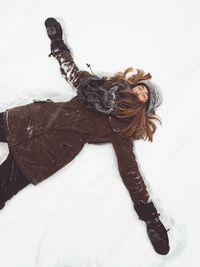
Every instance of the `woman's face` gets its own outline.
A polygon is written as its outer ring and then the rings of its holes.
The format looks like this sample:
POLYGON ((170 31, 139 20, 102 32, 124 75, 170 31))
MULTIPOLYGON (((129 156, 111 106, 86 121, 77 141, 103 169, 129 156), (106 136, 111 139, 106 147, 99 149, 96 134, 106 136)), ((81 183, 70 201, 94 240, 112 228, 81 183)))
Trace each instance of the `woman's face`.
POLYGON ((137 96, 140 101, 144 103, 148 101, 149 96, 148 96, 149 94, 147 89, 145 85, 140 85, 136 86, 132 88, 131 89, 132 93, 137 96))

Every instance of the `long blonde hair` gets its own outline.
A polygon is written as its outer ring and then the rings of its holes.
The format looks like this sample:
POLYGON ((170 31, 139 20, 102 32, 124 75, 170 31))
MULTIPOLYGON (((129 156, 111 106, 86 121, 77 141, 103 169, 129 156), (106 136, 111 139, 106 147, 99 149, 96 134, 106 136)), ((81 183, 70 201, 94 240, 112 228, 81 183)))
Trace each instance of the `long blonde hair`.
MULTIPOLYGON (((128 120, 128 126, 122 130, 125 134, 134 139, 140 139, 147 140, 153 142, 153 136, 157 128, 155 122, 159 122, 161 125, 161 121, 155 113, 155 110, 148 113, 146 111, 148 103, 144 103, 140 102, 138 98, 135 95, 128 93, 123 89, 119 94, 119 98, 116 103, 117 109, 117 117, 124 120, 128 120)), ((113 76, 108 79, 115 82, 128 82, 134 86, 137 83, 143 80, 151 79, 151 74, 149 73, 145 74, 144 70, 138 69, 134 70, 133 68, 128 68, 123 72, 119 72, 113 76), (137 73, 129 74, 134 71, 137 71, 137 73)))

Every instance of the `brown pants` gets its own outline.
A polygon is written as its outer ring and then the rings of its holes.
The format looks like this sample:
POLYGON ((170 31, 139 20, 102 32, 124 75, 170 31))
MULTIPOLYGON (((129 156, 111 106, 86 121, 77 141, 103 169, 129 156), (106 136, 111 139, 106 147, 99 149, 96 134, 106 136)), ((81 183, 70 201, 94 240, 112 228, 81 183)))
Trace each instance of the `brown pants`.
MULTIPOLYGON (((27 179, 21 172, 18 167, 11 153, 9 153, 7 158, 6 159, 0 166, 0 209, 3 208, 5 202, 8 200, 20 190, 30 183, 27 179)), ((6 142, 6 137, 3 125, 3 113, 0 113, 0 142, 6 142)))

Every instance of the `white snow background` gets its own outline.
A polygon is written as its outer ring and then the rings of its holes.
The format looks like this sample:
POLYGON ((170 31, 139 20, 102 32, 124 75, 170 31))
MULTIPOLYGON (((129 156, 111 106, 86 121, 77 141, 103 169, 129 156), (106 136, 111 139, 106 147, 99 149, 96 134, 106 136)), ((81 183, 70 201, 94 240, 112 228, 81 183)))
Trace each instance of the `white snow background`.
MULTIPOLYGON (((86 144, 80 154, 69 164, 48 179, 36 186, 30 185, 13 197, 0 212, 0 265, 4 267, 183 267, 199 267, 199 246, 200 242, 199 223, 199 207, 200 165, 199 161, 200 111, 199 99, 200 95, 200 31, 199 0, 172 0, 162 1, 156 0, 126 0, 120 1, 106 0, 0 0, 0 110, 29 103, 34 99, 45 99, 50 98, 55 101, 67 101, 76 95, 76 91, 69 86, 60 74, 58 63, 54 58, 48 58, 50 44, 44 25, 45 18, 55 16, 61 23, 64 29, 65 37, 73 53, 75 61, 81 69, 87 69, 86 63, 91 63, 94 72, 106 72, 111 74, 131 66, 141 68, 150 73, 163 90, 164 102, 158 111, 163 123, 156 132, 153 143, 141 141, 135 141, 137 160, 154 202, 166 227, 170 229, 169 234, 171 250, 167 256, 161 256, 155 253, 148 239, 144 223, 138 220, 128 193, 118 172, 116 157, 111 144, 93 145, 86 144)), ((6 158, 8 151, 7 144, 0 143, 0 162, 6 158)))

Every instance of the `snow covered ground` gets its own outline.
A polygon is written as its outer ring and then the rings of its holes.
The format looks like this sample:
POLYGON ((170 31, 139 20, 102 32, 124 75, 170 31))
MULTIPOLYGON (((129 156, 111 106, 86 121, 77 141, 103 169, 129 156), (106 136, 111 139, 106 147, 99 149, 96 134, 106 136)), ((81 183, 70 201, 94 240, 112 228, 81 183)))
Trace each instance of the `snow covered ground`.
MULTIPOLYGON (((67 101, 77 93, 65 81, 60 74, 57 62, 53 58, 49 58, 49 43, 44 26, 44 20, 51 15, 55 17, 63 24, 66 38, 73 52, 74 58, 80 68, 86 69, 86 63, 91 63, 94 72, 105 72, 112 73, 130 66, 142 68, 151 73, 155 81, 163 88, 164 102, 159 111, 163 124, 159 126, 153 142, 135 141, 137 159, 154 201, 169 232, 171 251, 167 256, 160 256, 154 252, 149 242, 143 222, 139 221, 133 209, 131 200, 118 172, 114 150, 110 144, 100 145, 86 145, 82 151, 72 162, 57 173, 37 186, 30 185, 6 203, 6 207, 0 213, 0 265, 6 267, 162 267, 196 267, 199 263, 199 245, 200 241, 199 222, 199 205, 200 165, 199 161, 200 111, 199 107, 200 87, 200 73, 199 0, 147 1, 125 0, 121 1, 107 0, 0 0, 0 111, 30 102, 34 99, 45 99, 50 98, 56 101, 67 101)), ((6 144, 0 143, 0 160, 2 163, 8 152, 6 144)))

